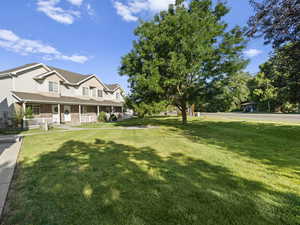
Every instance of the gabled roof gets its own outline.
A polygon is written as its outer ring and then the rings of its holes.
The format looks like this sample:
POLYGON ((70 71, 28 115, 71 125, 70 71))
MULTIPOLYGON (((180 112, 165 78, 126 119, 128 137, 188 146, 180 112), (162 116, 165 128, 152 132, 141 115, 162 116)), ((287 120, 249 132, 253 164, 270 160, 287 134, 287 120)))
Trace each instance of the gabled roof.
POLYGON ((92 75, 84 75, 74 72, 69 71, 62 69, 54 67, 48 66, 51 69, 56 71, 60 74, 67 80, 71 83, 72 83, 76 84, 85 79, 86 79, 92 75))
POLYGON ((117 84, 106 84, 107 88, 111 91, 113 91, 119 88, 120 86, 117 84))
POLYGON ((2 71, 0 71, 0 74, 10 73, 16 71, 27 68, 28 67, 35 66, 33 65, 37 65, 40 63, 29 63, 31 64, 26 64, 15 68, 2 71))

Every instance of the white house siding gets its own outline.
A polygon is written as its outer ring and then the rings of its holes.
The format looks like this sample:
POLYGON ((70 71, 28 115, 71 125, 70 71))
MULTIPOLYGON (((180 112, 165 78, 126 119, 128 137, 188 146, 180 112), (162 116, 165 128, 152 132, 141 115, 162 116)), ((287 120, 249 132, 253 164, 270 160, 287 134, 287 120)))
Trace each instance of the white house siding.
POLYGON ((7 77, 3 78, 0 78, 0 121, 2 117, 3 120, 5 116, 11 116, 11 114, 14 110, 14 103, 15 101, 13 97, 12 96, 11 92, 13 89, 13 81, 11 77, 7 77))
MULTIPOLYGON (((105 94, 103 90, 104 90, 104 86, 95 78, 92 78, 88 80, 80 85, 79 86, 77 90, 77 94, 78 96, 82 96, 82 88, 85 87, 95 87, 95 88, 103 91, 103 96, 102 98, 98 98, 97 93, 96 94, 96 98, 94 99, 101 100, 107 99, 105 97, 105 94)), ((89 97, 92 98, 91 94, 89 97)))
POLYGON ((74 87, 66 85, 60 85, 60 91, 62 95, 67 96, 73 97, 76 96, 76 89, 74 87))
POLYGON ((47 71, 45 68, 41 67, 42 68, 37 68, 26 72, 19 75, 18 76, 15 80, 15 91, 21 92, 25 92, 36 93, 40 88, 40 84, 35 80, 34 79, 36 76, 47 72, 47 71))
MULTIPOLYGON (((34 81, 39 84, 37 84, 37 88, 36 90, 41 93, 51 95, 59 95, 59 92, 62 92, 61 91, 61 86, 63 85, 59 85, 59 90, 60 91, 57 93, 49 93, 49 81, 57 82, 59 84, 61 83, 59 82, 63 80, 55 74, 54 74, 52 75, 51 75, 47 77, 43 80, 39 81, 34 81)), ((35 92, 36 94, 36 91, 35 92)))

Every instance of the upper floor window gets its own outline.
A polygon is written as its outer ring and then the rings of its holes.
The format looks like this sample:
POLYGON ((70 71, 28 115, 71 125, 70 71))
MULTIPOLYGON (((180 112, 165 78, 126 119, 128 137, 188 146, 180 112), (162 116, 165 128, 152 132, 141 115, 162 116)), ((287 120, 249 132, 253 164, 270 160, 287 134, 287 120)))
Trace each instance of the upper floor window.
POLYGON ((49 92, 53 92, 58 93, 58 83, 57 82, 49 81, 49 92))
POLYGON ((97 97, 96 96, 97 91, 94 87, 91 91, 93 97, 97 97))
POLYGON ((98 89, 98 97, 103 97, 103 91, 98 89))
POLYGON ((83 96, 89 96, 89 88, 88 87, 84 87, 83 86, 82 91, 83 96))
POLYGON ((117 92, 116 95, 116 99, 119 100, 120 100, 120 93, 117 92))

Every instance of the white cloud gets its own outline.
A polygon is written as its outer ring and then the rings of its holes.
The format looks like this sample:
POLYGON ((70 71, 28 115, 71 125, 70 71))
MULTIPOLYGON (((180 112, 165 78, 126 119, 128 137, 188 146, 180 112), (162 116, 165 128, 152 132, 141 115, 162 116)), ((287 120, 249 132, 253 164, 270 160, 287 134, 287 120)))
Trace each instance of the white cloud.
POLYGON ((259 55, 263 53, 261 50, 255 49, 249 49, 245 51, 244 50, 244 54, 248 57, 251 58, 259 55))
POLYGON ((34 40, 30 40, 21 38, 9 30, 0 29, 0 48, 3 48, 7 50, 15 52, 22 55, 36 54, 40 54, 43 55, 43 58, 49 60, 57 59, 71 61, 78 63, 85 63, 89 58, 89 57, 76 54, 69 56, 62 53, 55 48, 50 45, 45 44, 40 41, 34 40))
POLYGON ((116 8, 118 15, 122 16, 122 17, 124 20, 129 22, 130 21, 136 21, 139 19, 135 16, 134 16, 132 11, 129 6, 127 6, 120 2, 115 2, 114 5, 115 9, 116 8))
MULTIPOLYGON (((80 12, 77 10, 67 10, 57 6, 60 2, 60 0, 38 0, 37 3, 37 10, 44 13, 49 17, 54 20, 60 23, 67 24, 72 24, 77 17, 80 17, 80 12)), ((75 5, 80 6, 83 0, 67 0, 70 2, 75 5)))
POLYGON ((96 14, 95 11, 90 4, 86 4, 86 8, 88 15, 93 16, 96 14))
POLYGON ((175 0, 126 0, 126 3, 123 3, 117 0, 114 1, 114 6, 116 9, 118 14, 126 21, 137 21, 139 16, 144 12, 156 13, 160 11, 168 9, 169 4, 175 4, 175 0))
POLYGON ((69 2, 74 5, 78 6, 82 6, 80 5, 82 4, 84 0, 66 0, 69 2))

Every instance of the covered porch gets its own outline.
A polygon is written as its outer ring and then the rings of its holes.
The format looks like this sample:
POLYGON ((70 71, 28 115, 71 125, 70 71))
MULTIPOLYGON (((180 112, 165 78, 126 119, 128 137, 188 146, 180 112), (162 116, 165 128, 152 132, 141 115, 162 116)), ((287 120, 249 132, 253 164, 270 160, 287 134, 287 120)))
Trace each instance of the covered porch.
POLYGON ((104 112, 110 114, 114 114, 119 115, 123 113, 123 106, 117 106, 83 105, 57 104, 34 103, 30 102, 23 102, 22 104, 23 110, 25 113, 26 120, 33 120, 39 123, 53 123, 57 124, 66 123, 74 123, 72 124, 81 123, 85 123, 96 122, 100 112, 104 112), (32 112, 32 117, 28 118, 28 116, 26 116, 26 112, 32 112))
POLYGON ((19 104, 22 109, 24 113, 24 120, 31 124, 52 123, 56 124, 67 123, 75 124, 84 123, 97 122, 98 117, 101 111, 110 114, 115 114, 116 116, 123 115, 123 104, 118 102, 108 101, 97 101, 93 99, 82 99, 71 97, 61 97, 59 98, 55 97, 43 96, 36 94, 31 94, 25 93, 25 95, 16 95, 19 99, 19 104), (29 117, 28 114, 32 114, 29 117))

